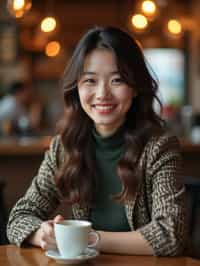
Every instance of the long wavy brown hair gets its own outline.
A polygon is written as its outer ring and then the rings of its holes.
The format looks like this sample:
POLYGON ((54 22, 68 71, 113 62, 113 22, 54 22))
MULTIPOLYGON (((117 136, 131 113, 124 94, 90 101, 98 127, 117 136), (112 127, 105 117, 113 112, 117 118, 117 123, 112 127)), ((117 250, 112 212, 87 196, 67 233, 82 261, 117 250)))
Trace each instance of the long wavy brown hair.
POLYGON ((122 190, 118 195, 114 195, 115 199, 121 202, 134 197, 139 185, 142 181, 143 175, 138 163, 142 152, 146 144, 151 137, 156 134, 161 134, 163 126, 163 122, 159 116, 154 110, 153 105, 156 99, 160 105, 160 102, 156 95, 158 87, 157 83, 150 73, 146 65, 142 51, 136 40, 120 29, 111 27, 95 27, 87 32, 82 38, 78 44, 65 70, 62 81, 62 85, 64 93, 65 111, 62 127, 60 131, 62 141, 66 151, 66 156, 65 161, 56 177, 56 182, 67 202, 71 204, 76 203, 83 205, 94 202, 94 196, 97 191, 96 179, 95 158, 93 154, 91 145, 92 141, 92 134, 93 122, 82 109, 78 95, 77 84, 82 72, 85 58, 90 52, 97 48, 109 49, 115 56, 119 72, 123 80, 137 92, 137 97, 134 99, 126 117, 124 138, 125 152, 117 166, 117 171, 122 183, 122 190))

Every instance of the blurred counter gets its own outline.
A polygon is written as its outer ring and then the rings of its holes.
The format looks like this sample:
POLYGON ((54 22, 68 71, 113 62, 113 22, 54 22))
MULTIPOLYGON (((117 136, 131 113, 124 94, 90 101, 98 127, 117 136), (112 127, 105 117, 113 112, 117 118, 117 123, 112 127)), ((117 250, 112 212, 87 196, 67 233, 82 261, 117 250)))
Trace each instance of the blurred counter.
POLYGON ((36 176, 40 165, 44 157, 44 152, 48 148, 51 137, 44 137, 24 138, 15 139, 17 138, 0 138, 0 158, 1 156, 0 165, 0 177, 5 181, 5 185, 4 194, 6 206, 9 211, 12 206, 25 192, 29 186, 34 176, 36 176))
POLYGON ((184 139, 180 139, 180 141, 182 152, 200 152, 200 143, 196 144, 191 142, 184 139))
MULTIPOLYGON (((48 148, 51 138, 50 136, 47 136, 43 137, 32 137, 14 138, 10 138, 0 139, 0 155, 40 155, 44 154, 44 151, 48 148)), ((195 144, 183 139, 180 139, 181 148, 183 153, 200 152, 200 142, 199 144, 195 144)))
POLYGON ((10 138, 0 139, 0 155, 26 155, 40 155, 44 153, 44 152, 48 147, 51 137, 47 136, 43 137, 36 138, 30 137, 26 137, 15 139, 17 138, 10 138))

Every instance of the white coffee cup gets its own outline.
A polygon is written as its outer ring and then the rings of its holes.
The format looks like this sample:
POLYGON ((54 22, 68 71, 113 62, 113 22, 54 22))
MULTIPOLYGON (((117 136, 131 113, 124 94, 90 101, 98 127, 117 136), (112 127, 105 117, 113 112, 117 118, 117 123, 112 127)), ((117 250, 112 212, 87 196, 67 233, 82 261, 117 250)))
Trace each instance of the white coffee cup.
POLYGON ((85 251, 87 247, 95 247, 97 244, 99 240, 99 235, 96 231, 92 231, 92 225, 90 222, 81 220, 66 220, 55 223, 54 228, 55 236, 57 247, 62 257, 67 258, 74 258, 81 254, 85 251), (88 238, 91 233, 95 236, 96 240, 93 244, 89 245, 88 244, 88 238))

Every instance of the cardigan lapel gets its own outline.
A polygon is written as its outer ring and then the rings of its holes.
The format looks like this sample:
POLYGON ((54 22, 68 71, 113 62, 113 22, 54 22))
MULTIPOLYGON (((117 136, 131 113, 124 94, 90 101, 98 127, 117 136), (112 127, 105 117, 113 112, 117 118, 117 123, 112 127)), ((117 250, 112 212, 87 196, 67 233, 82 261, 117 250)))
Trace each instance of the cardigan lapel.
MULTIPOLYGON (((125 205, 126 217, 127 215, 128 222, 131 229, 133 231, 135 230, 134 223, 134 209, 138 195, 139 195, 142 188, 142 183, 141 181, 136 192, 133 198, 133 199, 126 200, 125 205)), ((143 155, 140 159, 139 164, 140 169, 143 169, 143 164, 147 163, 146 162, 144 153, 143 155)))
POLYGON ((130 227, 133 232, 135 230, 134 223, 134 209, 136 202, 138 196, 139 196, 141 188, 142 188, 142 184, 140 182, 138 189, 135 194, 133 198, 125 201, 125 208, 126 214, 128 221, 130 227))
POLYGON ((133 211, 135 206, 136 198, 136 194, 134 198, 135 199, 129 200, 128 199, 125 203, 125 208, 126 214, 130 228, 133 232, 135 230, 133 220, 133 211))

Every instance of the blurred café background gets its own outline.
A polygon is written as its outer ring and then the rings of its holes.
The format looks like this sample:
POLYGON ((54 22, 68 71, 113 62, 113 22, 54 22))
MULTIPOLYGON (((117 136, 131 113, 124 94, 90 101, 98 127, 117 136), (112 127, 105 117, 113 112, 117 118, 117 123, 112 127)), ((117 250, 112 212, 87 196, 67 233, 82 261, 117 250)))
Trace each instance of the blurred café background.
MULTIPOLYGON (((200 180, 200 41, 200 18, 199 14, 200 6, 200 0, 155 0, 149 1, 139 0, 19 0, 0 0, 0 157, 0 187, 1 221, 5 222, 10 209, 19 197, 23 195, 37 171, 51 137, 55 132, 55 126, 63 111, 62 93, 60 89, 60 81, 65 66, 77 42, 86 30, 95 25, 110 25, 119 27, 127 31, 137 39, 143 49, 150 70, 159 83, 159 95, 163 105, 162 116, 166 121, 170 130, 179 137, 183 156, 183 167, 184 181, 188 189, 190 211, 192 227, 197 223, 194 201, 194 189, 198 189, 200 180)), ((195 199, 195 203, 200 203, 200 199, 195 199)))

